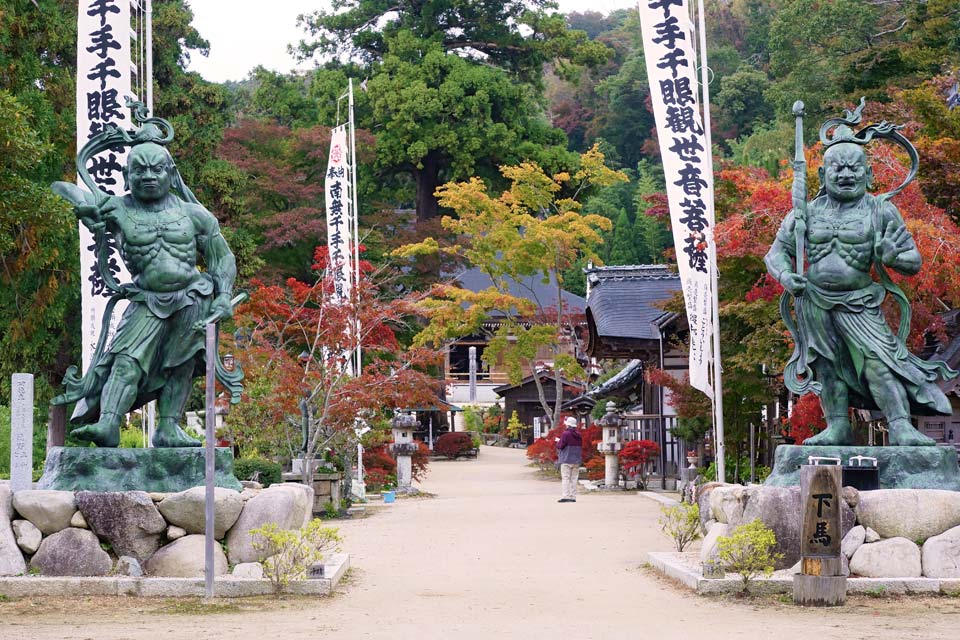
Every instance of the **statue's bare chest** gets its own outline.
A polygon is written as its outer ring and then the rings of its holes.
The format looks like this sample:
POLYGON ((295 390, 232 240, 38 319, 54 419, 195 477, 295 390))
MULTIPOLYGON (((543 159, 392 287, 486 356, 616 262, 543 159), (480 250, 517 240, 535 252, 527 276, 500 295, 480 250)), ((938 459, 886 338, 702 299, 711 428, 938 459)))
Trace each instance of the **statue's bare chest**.
POLYGON ((808 222, 807 236, 809 257, 812 264, 830 256, 835 256, 840 258, 851 267, 861 270, 869 269, 874 241, 874 232, 869 211, 858 210, 843 213, 829 210, 811 213, 808 222))
POLYGON ((197 233, 193 222, 188 214, 181 207, 175 207, 159 211, 147 211, 135 210, 127 211, 125 216, 118 220, 124 240, 124 244, 138 246, 150 245, 158 242, 170 245, 189 246, 193 244, 197 233))

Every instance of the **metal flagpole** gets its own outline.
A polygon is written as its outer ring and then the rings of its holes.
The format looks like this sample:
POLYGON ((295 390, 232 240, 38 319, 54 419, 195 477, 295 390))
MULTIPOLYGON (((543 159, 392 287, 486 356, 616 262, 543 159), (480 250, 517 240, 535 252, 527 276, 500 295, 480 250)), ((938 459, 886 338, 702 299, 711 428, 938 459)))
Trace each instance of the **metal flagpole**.
POLYGON ((215 491, 214 487, 215 473, 215 391, 217 328, 216 322, 211 322, 206 325, 205 332, 206 365, 205 410, 205 521, 205 597, 210 600, 214 595, 214 521, 215 491))
MULTIPOLYGON (((154 116, 153 87, 153 49, 152 26, 152 0, 144 0, 141 6, 141 11, 145 14, 142 19, 144 25, 144 34, 142 39, 144 55, 142 59, 144 67, 141 71, 141 79, 143 84, 145 105, 150 116, 154 116)), ((156 408, 156 400, 149 402, 148 419, 149 447, 153 447, 152 440, 155 430, 156 408)))
MULTIPOLYGON (((351 204, 353 210, 351 222, 354 245, 354 289, 357 301, 359 299, 360 261, 359 242, 358 215, 357 170, 354 112, 354 98, 352 77, 348 84, 348 109, 350 145, 350 159, 351 189, 352 193, 351 204)), ((362 365, 362 356, 360 340, 361 330, 358 316, 356 316, 357 345, 355 355, 355 375, 360 376, 362 365)))
POLYGON ((145 103, 149 113, 153 116, 153 60, 152 15, 152 0, 145 0, 146 27, 145 28, 145 56, 146 68, 144 76, 145 92, 145 103))
MULTIPOLYGON (((711 189, 706 193, 708 210, 714 226, 711 232, 712 237, 709 243, 711 270, 713 337, 714 392, 715 435, 715 450, 718 482, 725 482, 725 450, 724 441, 722 371, 721 359, 718 285, 718 269, 715 230, 714 195, 711 189)), ((712 167, 712 150, 709 83, 709 71, 707 61, 705 14, 703 0, 697 1, 701 80, 703 100, 703 121, 706 151, 712 167)))

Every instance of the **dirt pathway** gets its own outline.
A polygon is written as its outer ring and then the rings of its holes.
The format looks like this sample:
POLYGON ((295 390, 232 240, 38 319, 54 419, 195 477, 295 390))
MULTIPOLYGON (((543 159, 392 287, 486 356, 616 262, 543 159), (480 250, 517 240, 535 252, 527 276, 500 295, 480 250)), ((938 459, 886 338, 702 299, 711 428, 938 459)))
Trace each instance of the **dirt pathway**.
POLYGON ((340 523, 355 568, 334 597, 318 599, 236 601, 211 609, 199 604, 113 599, 62 602, 52 599, 0 604, 0 639, 170 639, 299 638, 420 640, 514 638, 534 640, 562 637, 582 640, 636 638, 722 638, 917 639, 956 638, 960 618, 960 598, 856 599, 840 610, 803 610, 770 598, 756 601, 694 596, 644 568, 644 551, 671 549, 655 525, 659 509, 654 502, 632 494, 581 496, 576 504, 558 504, 559 482, 541 480, 525 463, 522 451, 483 447, 477 461, 436 462, 421 487, 437 498, 401 500, 369 517, 340 523))

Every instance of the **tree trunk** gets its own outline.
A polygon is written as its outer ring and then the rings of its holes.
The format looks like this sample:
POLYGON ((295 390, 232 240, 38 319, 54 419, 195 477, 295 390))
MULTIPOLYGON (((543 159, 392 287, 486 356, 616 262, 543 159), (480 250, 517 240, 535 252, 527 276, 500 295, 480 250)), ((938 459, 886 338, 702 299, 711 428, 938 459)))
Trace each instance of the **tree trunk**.
POLYGON ((439 185, 439 175, 441 164, 439 155, 432 153, 423 158, 423 168, 414 170, 414 175, 416 183, 416 208, 418 221, 423 221, 435 218, 439 213, 437 198, 434 193, 439 185))

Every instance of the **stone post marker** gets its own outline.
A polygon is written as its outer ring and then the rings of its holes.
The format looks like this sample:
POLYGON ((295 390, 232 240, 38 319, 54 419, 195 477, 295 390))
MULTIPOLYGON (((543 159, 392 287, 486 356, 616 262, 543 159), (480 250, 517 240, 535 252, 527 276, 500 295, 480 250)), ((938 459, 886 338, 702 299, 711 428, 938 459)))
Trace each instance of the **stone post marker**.
POLYGON ((623 446, 621 439, 621 428, 624 423, 616 411, 616 404, 610 401, 606 405, 606 413, 600 421, 602 426, 603 438, 597 445, 598 450, 605 455, 605 466, 604 489, 609 490, 619 490, 619 464, 618 455, 623 446))
POLYGON ((16 373, 12 375, 11 392, 11 436, 10 487, 13 492, 32 489, 33 443, 34 381, 33 374, 16 373))
POLYGON ((801 484, 801 536, 800 541, 801 563, 801 574, 794 576, 794 600, 796 604, 808 606, 837 606, 846 603, 846 577, 842 576, 841 551, 841 467, 839 463, 828 465, 803 465, 800 470, 801 484))
POLYGON ((416 415, 412 413, 398 414, 393 420, 392 429, 394 441, 390 448, 396 457, 397 465, 397 493, 413 493, 417 491, 412 487, 412 456, 418 447, 413 438, 413 431, 418 424, 416 415))

